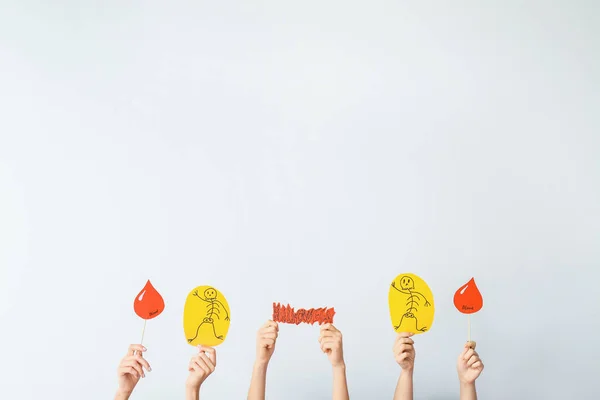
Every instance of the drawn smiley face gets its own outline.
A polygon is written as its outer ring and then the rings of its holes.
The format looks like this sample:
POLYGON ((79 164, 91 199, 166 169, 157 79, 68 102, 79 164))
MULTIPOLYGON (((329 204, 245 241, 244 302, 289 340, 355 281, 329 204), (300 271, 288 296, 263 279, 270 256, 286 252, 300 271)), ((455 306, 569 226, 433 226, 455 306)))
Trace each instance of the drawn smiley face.
POLYGON ((207 299, 216 299, 217 295, 217 294, 216 290, 212 288, 209 288, 204 291, 204 294, 207 299))
POLYGON ((414 289, 414 282, 412 278, 408 276, 403 276, 400 280, 400 285, 401 289, 407 290, 410 289, 414 289))

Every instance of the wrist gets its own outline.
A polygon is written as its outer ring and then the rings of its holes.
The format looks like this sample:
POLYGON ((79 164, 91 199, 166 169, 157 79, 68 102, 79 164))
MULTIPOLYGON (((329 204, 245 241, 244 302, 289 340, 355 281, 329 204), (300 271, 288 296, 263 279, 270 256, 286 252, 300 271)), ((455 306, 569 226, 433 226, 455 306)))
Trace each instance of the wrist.
POLYGON ((332 364, 333 371, 334 370, 336 370, 345 371, 346 367, 345 363, 343 360, 342 362, 334 364, 332 364))
POLYGON ((127 391, 120 389, 118 389, 115 396, 115 400, 128 400, 131 395, 132 391, 127 391))
POLYGON ((199 398, 200 386, 201 385, 198 385, 186 384, 186 400, 196 400, 199 398))
POLYGON ((401 375, 404 376, 413 376, 414 368, 415 367, 412 367, 408 368, 402 368, 401 371, 401 375))
POLYGON ((467 389, 474 388, 475 386, 475 381, 471 382, 464 381, 459 379, 461 391, 463 389, 467 389))
POLYGON ((254 364, 254 369, 262 370, 266 370, 268 368, 269 360, 257 359, 254 364))

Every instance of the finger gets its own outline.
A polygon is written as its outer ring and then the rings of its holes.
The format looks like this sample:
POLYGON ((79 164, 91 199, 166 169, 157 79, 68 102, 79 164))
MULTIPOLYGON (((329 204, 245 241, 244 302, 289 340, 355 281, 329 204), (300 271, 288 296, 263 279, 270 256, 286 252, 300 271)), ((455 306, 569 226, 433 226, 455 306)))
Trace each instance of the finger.
POLYGON ((198 357, 198 359, 195 359, 194 362, 196 364, 195 369, 196 372, 203 372, 207 375, 210 374, 210 368, 205 364, 204 360, 198 357))
POLYGON ((215 368, 215 366, 213 363, 206 354, 200 354, 200 357, 208 367, 211 373, 214 372, 215 368))
POLYGON ((475 356, 472 356, 467 362, 467 366, 470 367, 476 362, 479 361, 479 357, 475 356))
POLYGON ((263 326, 262 328, 264 329, 272 327, 276 329, 278 328, 278 324, 275 322, 271 320, 268 320, 263 326))
POLYGON ((339 347, 339 341, 329 340, 321 343, 321 348, 324 349, 332 350, 333 349, 339 347))
POLYGON ((414 347, 412 343, 396 343, 393 349, 393 350, 395 353, 399 353, 407 350, 408 349, 414 349, 414 347))
POLYGON ((272 326, 268 327, 266 327, 261 329, 260 332, 263 333, 271 332, 272 333, 278 333, 278 329, 276 327, 272 326))
POLYGON ((136 361, 144 368, 148 371, 150 372, 151 370, 151 368, 148 362, 139 354, 137 354, 134 356, 136 361))
POLYGON ((412 339, 408 338, 399 338, 394 344, 394 348, 396 348, 402 345, 410 345, 410 346, 414 345, 414 341, 412 339))
POLYGON ((190 368, 190 372, 194 371, 194 373, 207 375, 209 370, 202 360, 194 360, 190 368))
POLYGON ((262 336, 261 334, 261 338, 274 339, 278 337, 278 336, 277 332, 265 332, 262 336))
POLYGON ((471 367, 471 368, 476 369, 483 369, 483 362, 482 364, 481 360, 477 360, 471 367))
POLYGON ((413 336, 414 334, 415 333, 407 332, 399 332, 397 338, 408 338, 413 336))
POLYGON ((329 338, 333 337, 336 338, 341 338, 342 336, 342 335, 340 331, 335 331, 327 330, 321 332, 320 335, 321 338, 325 338, 329 337, 329 338))
POLYGON ((409 338, 401 337, 399 341, 399 343, 410 344, 412 344, 411 345, 415 343, 413 339, 409 338))
POLYGON ((465 347, 475 350, 476 346, 476 342, 474 341, 468 341, 467 343, 466 341, 465 347))
POLYGON ((402 353, 409 352, 413 350, 413 346, 411 345, 403 344, 398 347, 398 353, 402 353))
POLYGON ((123 367, 127 367, 132 368, 136 370, 138 374, 138 376, 144 376, 144 373, 141 364, 138 363, 137 360, 133 359, 129 359, 124 361, 121 366, 123 367))
POLYGON ((132 356, 130 355, 134 355, 136 351, 143 352, 145 352, 147 349, 143 346, 140 344, 131 344, 128 349, 128 351, 127 355, 132 356))
POLYGON ((215 367, 217 364, 217 358, 216 351, 213 347, 205 346, 201 346, 200 351, 205 353, 207 355, 214 365, 215 367))
POLYGON ((121 367, 118 372, 120 377, 121 376, 126 375, 130 375, 134 376, 139 379, 140 377, 139 372, 134 368, 130 366, 126 366, 128 367, 121 367))
POLYGON ((400 362, 406 361, 410 361, 414 359, 410 353, 403 353, 398 356, 397 357, 397 361, 400 362))
POLYGON ((329 343, 322 343, 320 346, 321 349, 323 353, 327 353, 331 351, 332 349, 332 345, 329 343))
POLYGON ((261 341, 261 346, 263 347, 270 348, 274 346, 275 344, 275 340, 273 339, 264 339, 262 340, 261 341))
POLYGON ((463 356, 463 360, 467 360, 473 355, 474 351, 475 350, 470 349, 469 348, 463 356))

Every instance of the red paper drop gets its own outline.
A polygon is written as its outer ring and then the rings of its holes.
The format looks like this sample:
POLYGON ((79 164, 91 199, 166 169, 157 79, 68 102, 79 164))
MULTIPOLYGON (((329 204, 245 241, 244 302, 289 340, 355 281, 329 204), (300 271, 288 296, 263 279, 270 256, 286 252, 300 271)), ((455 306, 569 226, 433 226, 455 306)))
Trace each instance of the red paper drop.
POLYGON ((459 288, 456 292, 454 296, 454 304, 458 311, 465 314, 472 314, 478 312, 483 306, 483 299, 481 294, 473 278, 469 282, 459 288))
POLYGON ((147 320, 155 318, 163 312, 165 306, 163 298, 157 290, 153 286, 149 280, 148 280, 146 284, 136 297, 134 301, 134 310, 137 315, 143 319, 147 320))

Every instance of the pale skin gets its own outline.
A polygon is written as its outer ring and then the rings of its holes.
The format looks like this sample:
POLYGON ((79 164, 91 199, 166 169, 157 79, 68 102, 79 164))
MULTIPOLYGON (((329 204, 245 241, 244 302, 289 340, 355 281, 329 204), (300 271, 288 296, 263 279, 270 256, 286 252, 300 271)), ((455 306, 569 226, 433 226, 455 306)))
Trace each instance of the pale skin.
POLYGON ((467 342, 457 361, 457 369, 460 385, 460 400, 477 400, 477 396, 475 382, 482 372, 484 368, 484 365, 478 354, 475 350, 476 344, 475 342, 467 342))
POLYGON ((118 388, 115 396, 115 400, 127 400, 130 396, 141 378, 145 378, 145 373, 151 371, 151 367, 142 355, 148 350, 140 344, 133 344, 130 345, 126 355, 121 361, 117 370, 118 380, 118 388))
POLYGON ((269 362, 275 350, 275 347, 278 336, 279 328, 277 323, 269 320, 261 327, 257 333, 256 344, 256 359, 253 368, 251 382, 248 394, 248 400, 265 400, 266 382, 266 375, 269 362))
POLYGON ((333 369, 333 391, 332 400, 349 400, 349 395, 346 374, 346 367, 343 355, 343 345, 341 332, 331 324, 323 324, 320 330, 319 342, 321 349, 328 357, 333 369))
POLYGON ((216 352, 214 348, 206 346, 198 346, 198 354, 192 357, 188 366, 189 375, 186 381, 186 400, 200 400, 200 388, 204 381, 215 371, 217 363, 216 352))
MULTIPOLYGON (((264 400, 266 389, 266 375, 269 362, 275 350, 275 347, 279 332, 279 328, 277 323, 269 320, 260 328, 257 334, 256 345, 256 359, 254 365, 250 387, 248 394, 248 400, 264 400)), ((346 377, 346 368, 343 356, 342 333, 330 324, 326 324, 321 327, 318 341, 320 345, 321 351, 327 355, 333 369, 333 400, 349 400, 346 377)))
POLYGON ((413 339, 411 339, 413 333, 402 332, 398 334, 394 342, 393 351, 394 357, 401 369, 401 371, 395 391, 393 400, 413 400, 413 376, 415 357, 416 356, 413 339))

